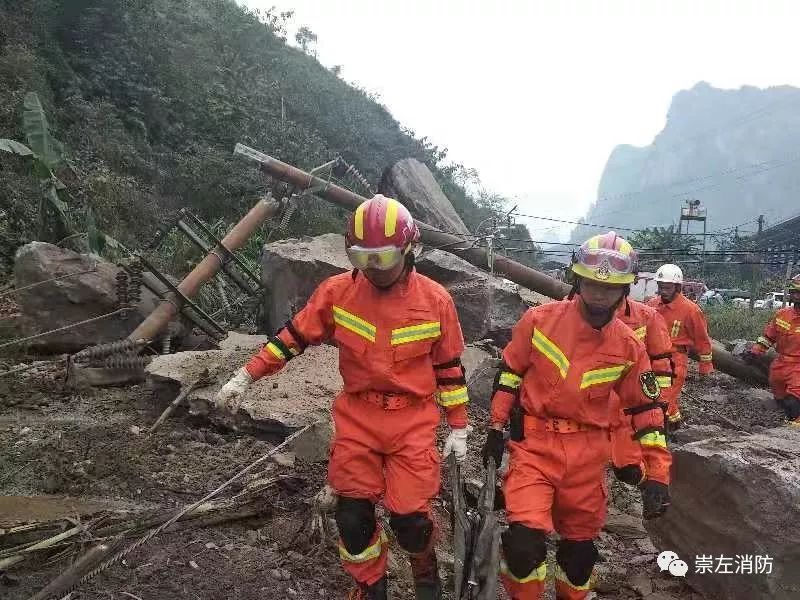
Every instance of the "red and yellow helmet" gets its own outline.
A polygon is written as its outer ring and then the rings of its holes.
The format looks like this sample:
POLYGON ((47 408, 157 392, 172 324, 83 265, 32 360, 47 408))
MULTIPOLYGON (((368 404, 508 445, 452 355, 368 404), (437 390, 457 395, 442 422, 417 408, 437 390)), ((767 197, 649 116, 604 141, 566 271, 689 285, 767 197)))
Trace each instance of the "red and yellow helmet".
POLYGON ((410 250, 420 237, 420 232, 412 216, 406 207, 396 200, 379 195, 362 203, 350 218, 345 238, 347 254, 352 264, 359 269, 372 268, 387 270, 394 268, 410 250))
POLYGON ((633 284, 638 270, 638 256, 631 244, 612 231, 607 233, 594 236, 583 243, 577 251, 573 260, 572 270, 575 275, 603 283, 624 285, 633 284))
POLYGON ((788 290, 791 292, 795 291, 800 293, 800 273, 789 280, 788 290))

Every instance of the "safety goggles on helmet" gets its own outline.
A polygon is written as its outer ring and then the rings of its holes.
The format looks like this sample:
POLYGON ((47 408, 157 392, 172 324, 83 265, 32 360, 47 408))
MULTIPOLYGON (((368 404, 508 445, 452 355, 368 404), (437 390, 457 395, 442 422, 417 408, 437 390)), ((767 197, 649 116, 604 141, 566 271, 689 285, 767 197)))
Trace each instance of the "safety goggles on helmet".
POLYGON ((592 249, 581 247, 577 251, 572 268, 573 274, 603 283, 622 285, 633 283, 638 266, 635 262, 635 258, 627 254, 606 248, 592 249))
POLYGON ((633 272, 633 263, 630 255, 626 255, 616 251, 607 249, 587 249, 582 247, 578 249, 577 258, 577 262, 591 268, 597 268, 601 267, 605 264, 609 270, 618 274, 628 274, 633 272))
POLYGON ((349 260, 354 267, 360 270, 369 269, 386 270, 390 270, 397 266, 404 258, 410 246, 403 249, 392 246, 387 246, 379 248, 365 248, 357 246, 349 246, 346 250, 349 260))

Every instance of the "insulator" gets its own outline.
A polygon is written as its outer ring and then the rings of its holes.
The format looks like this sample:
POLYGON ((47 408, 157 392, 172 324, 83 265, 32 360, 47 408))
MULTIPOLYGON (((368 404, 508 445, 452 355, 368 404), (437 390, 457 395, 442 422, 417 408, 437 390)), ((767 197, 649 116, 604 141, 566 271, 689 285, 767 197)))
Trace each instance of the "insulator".
POLYGON ((141 290, 143 283, 143 266, 140 260, 135 260, 130 267, 131 275, 130 273, 128 292, 129 302, 133 305, 138 304, 141 299, 141 290))
POLYGON ((163 337, 162 342, 162 354, 165 355, 170 354, 171 348, 171 336, 167 334, 163 337))
POLYGON ((282 229, 287 229, 290 220, 297 208, 297 203, 293 201, 287 202, 287 204, 282 216, 279 226, 282 229))
POLYGON ((127 273, 122 269, 120 269, 115 276, 117 303, 119 309, 125 309, 129 307, 129 296, 128 292, 129 286, 127 273))
POLYGON ((118 355, 116 356, 111 356, 105 360, 104 366, 108 368, 135 369, 144 369, 149 361, 149 357, 146 357, 134 355, 118 355))
POLYGON ((356 182, 360 184, 365 191, 372 193, 372 189, 368 181, 355 166, 348 163, 342 158, 338 156, 338 163, 346 168, 344 175, 352 177, 356 182))
POLYGON ((74 360, 84 360, 102 358, 113 355, 129 353, 138 351, 145 343, 140 340, 135 340, 126 339, 105 343, 84 349, 72 356, 74 360))

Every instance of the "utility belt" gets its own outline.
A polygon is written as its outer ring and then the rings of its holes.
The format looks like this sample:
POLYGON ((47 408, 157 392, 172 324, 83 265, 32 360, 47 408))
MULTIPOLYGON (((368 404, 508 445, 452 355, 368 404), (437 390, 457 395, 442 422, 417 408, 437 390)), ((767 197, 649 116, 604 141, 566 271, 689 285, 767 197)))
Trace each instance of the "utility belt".
POLYGON ((586 431, 594 431, 600 429, 599 427, 582 423, 566 418, 552 417, 544 418, 528 415, 523 415, 523 425, 526 432, 531 431, 540 432, 544 431, 558 433, 574 433, 586 431))
POLYGON ((424 399, 407 393, 380 392, 370 391, 353 393, 357 397, 373 404, 385 410, 399 410, 419 403, 424 399))

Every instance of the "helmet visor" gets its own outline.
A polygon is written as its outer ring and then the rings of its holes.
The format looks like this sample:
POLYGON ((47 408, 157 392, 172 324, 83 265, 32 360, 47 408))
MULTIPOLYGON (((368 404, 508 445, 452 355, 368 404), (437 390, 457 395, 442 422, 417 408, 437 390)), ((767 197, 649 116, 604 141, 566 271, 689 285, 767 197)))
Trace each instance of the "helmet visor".
POLYGON ((397 266, 403 259, 405 253, 399 248, 393 246, 389 246, 380 248, 364 248, 356 246, 352 246, 346 249, 348 257, 352 265, 359 270, 369 269, 386 270, 390 270, 397 266))
POLYGON ((610 271, 617 274, 631 274, 636 270, 631 256, 613 250, 605 249, 588 249, 581 247, 577 251, 576 262, 592 269, 596 269, 603 266, 610 271))

